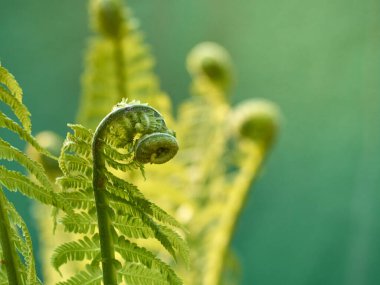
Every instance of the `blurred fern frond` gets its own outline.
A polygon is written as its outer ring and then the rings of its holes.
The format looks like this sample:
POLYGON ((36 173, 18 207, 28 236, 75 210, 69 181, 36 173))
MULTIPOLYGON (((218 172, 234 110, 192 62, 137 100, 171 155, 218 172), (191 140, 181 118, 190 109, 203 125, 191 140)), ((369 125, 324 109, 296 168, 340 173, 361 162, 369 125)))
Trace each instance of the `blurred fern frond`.
POLYGON ((82 80, 83 94, 78 114, 78 122, 89 127, 94 128, 116 103, 120 102, 123 98, 136 99, 147 103, 161 112, 170 123, 171 119, 171 105, 167 95, 160 90, 158 78, 153 72, 154 60, 147 45, 144 41, 144 35, 139 31, 136 19, 132 16, 132 12, 123 6, 120 0, 91 0, 90 14, 93 29, 96 33, 90 41, 86 59, 85 70, 82 80))
POLYGON ((180 106, 176 123, 177 136, 181 146, 181 153, 165 168, 146 168, 146 175, 149 179, 145 182, 140 181, 141 187, 148 196, 159 203, 164 203, 174 216, 188 228, 188 238, 190 249, 191 270, 187 270, 179 265, 178 269, 186 284, 203 285, 218 285, 222 282, 229 284, 239 284, 238 266, 230 245, 238 218, 243 207, 253 180, 257 175, 267 152, 275 138, 278 126, 278 110, 272 103, 262 100, 249 100, 234 108, 228 103, 229 91, 232 80, 232 62, 227 52, 216 43, 205 42, 194 48, 188 58, 188 68, 193 78, 191 89, 192 97, 180 106), (153 188, 158 184, 163 190, 158 193, 153 188), (173 186, 182 191, 174 190, 173 186))

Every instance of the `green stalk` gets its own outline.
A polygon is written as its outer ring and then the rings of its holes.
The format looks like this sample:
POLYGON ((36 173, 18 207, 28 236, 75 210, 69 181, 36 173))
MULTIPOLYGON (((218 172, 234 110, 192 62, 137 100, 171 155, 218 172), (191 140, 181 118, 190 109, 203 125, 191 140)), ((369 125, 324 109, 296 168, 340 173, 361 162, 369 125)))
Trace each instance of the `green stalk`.
POLYGON ((249 145, 245 153, 246 158, 241 168, 242 169, 235 181, 233 186, 226 206, 220 221, 221 228, 218 230, 218 234, 214 242, 213 247, 209 256, 209 269, 204 280, 204 284, 209 285, 219 285, 221 281, 225 260, 231 243, 238 219, 244 207, 250 187, 257 176, 259 168, 261 167, 265 154, 264 148, 263 147, 249 145))
POLYGON ((114 113, 109 114, 99 125, 94 135, 94 138, 92 146, 93 162, 93 167, 94 171, 93 176, 93 182, 94 196, 96 205, 101 252, 103 275, 103 283, 109 285, 117 285, 117 272, 115 266, 116 265, 114 244, 113 235, 113 228, 109 214, 110 210, 106 195, 106 187, 107 179, 105 173, 105 160, 103 155, 104 143, 102 140, 105 136, 107 128, 111 121, 109 119, 114 113))
POLYGON ((0 186, 0 243, 2 248, 3 254, 3 261, 5 264, 9 285, 21 285, 21 277, 18 258, 16 250, 11 238, 11 228, 6 209, 6 199, 3 192, 2 188, 0 186))

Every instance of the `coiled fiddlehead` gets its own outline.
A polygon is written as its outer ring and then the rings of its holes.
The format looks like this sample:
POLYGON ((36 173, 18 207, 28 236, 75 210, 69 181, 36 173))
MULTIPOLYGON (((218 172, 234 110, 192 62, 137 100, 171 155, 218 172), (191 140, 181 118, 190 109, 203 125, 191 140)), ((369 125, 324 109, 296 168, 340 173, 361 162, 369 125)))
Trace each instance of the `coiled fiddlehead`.
POLYGON ((92 145, 93 163, 93 186, 98 219, 100 245, 102 261, 104 284, 117 285, 117 273, 116 268, 117 262, 115 258, 114 236, 106 193, 107 189, 107 176, 105 172, 106 166, 105 150, 106 146, 105 139, 108 137, 116 147, 127 147, 132 143, 133 147, 128 150, 132 153, 133 159, 138 163, 163 163, 171 159, 178 152, 178 146, 175 139, 167 128, 165 122, 159 113, 154 109, 146 105, 125 105, 118 108, 105 117, 96 130, 94 136, 92 145))

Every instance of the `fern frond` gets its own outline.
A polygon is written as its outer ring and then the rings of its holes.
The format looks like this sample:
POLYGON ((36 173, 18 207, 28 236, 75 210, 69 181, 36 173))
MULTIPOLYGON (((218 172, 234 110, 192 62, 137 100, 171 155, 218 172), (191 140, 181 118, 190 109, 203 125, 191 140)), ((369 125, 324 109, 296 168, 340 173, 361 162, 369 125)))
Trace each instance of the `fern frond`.
MULTIPOLYGON (((69 125, 75 133, 69 133, 64 144, 59 160, 64 176, 57 179, 57 183, 63 191, 58 195, 75 210, 71 213, 65 213, 61 220, 66 231, 85 234, 83 238, 63 245, 57 249, 53 262, 57 267, 71 260, 81 260, 94 257, 98 253, 99 244, 101 245, 104 283, 116 284, 118 267, 134 269, 130 263, 140 269, 127 274, 123 272, 124 278, 138 278, 142 280, 156 280, 154 284, 161 284, 161 280, 166 284, 181 284, 180 280, 165 262, 154 259, 154 255, 136 246, 131 247, 126 238, 141 239, 153 238, 159 241, 175 260, 179 256, 186 260, 188 253, 187 245, 175 230, 181 230, 180 224, 167 213, 151 202, 146 199, 136 186, 126 181, 123 173, 118 169, 142 169, 142 165, 148 161, 162 163, 173 157, 177 150, 177 146, 173 141, 172 132, 167 129, 164 121, 158 112, 146 105, 121 103, 103 120, 94 134, 80 125, 69 125), (99 242, 89 235, 99 232, 99 238, 108 241, 99 242), (126 247, 117 249, 118 239, 126 247), (142 279, 138 277, 143 269, 146 276, 142 279), (115 250, 119 253, 122 259, 115 258, 115 250), (93 190, 95 199, 88 197, 93 190), (174 151, 170 152, 168 147, 173 147, 174 151), (141 155, 139 148, 145 148, 141 155), (149 144, 152 140, 150 151, 149 144)), ((82 272, 78 280, 87 274, 82 272)))
POLYGON ((41 153, 45 155, 54 159, 58 159, 56 157, 40 146, 33 136, 26 130, 18 125, 18 124, 1 112, 0 113, 0 128, 5 128, 12 132, 13 132, 19 136, 19 138, 23 140, 31 145, 37 150, 41 153))
POLYGON ((144 196, 139 190, 136 186, 122 179, 117 177, 110 172, 106 171, 105 170, 105 174, 109 182, 106 186, 107 190, 114 195, 124 199, 127 200, 140 199, 145 202, 145 198, 144 196))
POLYGON ((6 69, 0 65, 0 84, 3 84, 10 92, 19 102, 22 102, 22 98, 23 94, 22 90, 18 83, 12 74, 6 69))
POLYGON ((92 1, 93 7, 93 20, 96 24, 95 30, 96 34, 90 42, 85 63, 86 67, 85 72, 82 78, 83 93, 77 120, 86 126, 95 127, 116 103, 125 98, 142 100, 159 109, 166 118, 171 117, 171 105, 168 96, 160 90, 159 81, 153 71, 155 63, 148 46, 144 42, 144 37, 135 24, 136 22, 131 13, 125 13, 119 2, 109 3, 102 3, 98 1, 92 1))
POLYGON ((68 128, 69 126, 74 132, 74 137, 79 139, 91 145, 94 133, 94 132, 89 129, 86 128, 79 124, 68 124, 68 128))
POLYGON ((181 281, 174 283, 170 283, 167 278, 163 276, 157 271, 153 271, 145 267, 138 264, 128 264, 122 268, 118 271, 118 275, 123 279, 126 284, 141 285, 173 285, 182 284, 181 281))
POLYGON ((145 239, 154 237, 154 233, 152 229, 145 224, 142 220, 136 217, 129 216, 125 216, 117 215, 114 219, 113 224, 118 231, 125 236, 129 238, 137 238, 135 239, 141 238, 145 239))
POLYGON ((99 267, 95 266, 87 265, 84 271, 81 271, 66 281, 57 283, 57 285, 101 285, 102 283, 102 272, 99 267))
POLYGON ((63 217, 61 221, 65 228, 65 231, 69 232, 78 233, 89 234, 93 234, 96 232, 97 226, 97 222, 96 217, 90 214, 83 212, 82 213, 74 214, 67 215, 63 217))
POLYGON ((38 181, 44 187, 53 192, 52 185, 43 168, 39 163, 29 158, 27 155, 0 138, 0 159, 5 159, 9 161, 16 161, 23 166, 30 172, 30 174, 34 175, 38 181))
POLYGON ((22 104, 20 100, 19 100, 4 88, 0 85, 0 100, 9 106, 13 112, 19 120, 26 131, 30 133, 31 131, 31 127, 30 114, 28 110, 24 104, 22 104))
POLYGON ((77 176, 81 176, 89 178, 91 178, 92 174, 92 165, 85 159, 79 156, 75 155, 67 154, 63 154, 60 159, 61 164, 61 168, 64 174, 66 175, 77 176))
MULTIPOLYGON (((157 271, 166 278, 162 280, 169 283, 167 284, 182 284, 181 280, 177 276, 171 268, 166 264, 156 257, 150 252, 143 248, 139 247, 135 244, 130 242, 123 237, 119 237, 117 244, 115 246, 116 251, 123 256, 125 260, 131 263, 142 264, 148 268, 157 271)), ((155 276, 153 280, 160 280, 160 279, 155 276)), ((120 273, 124 271, 122 268, 119 272, 120 273)), ((149 272, 147 272, 146 276, 149 276, 149 272)), ((153 282, 152 284, 158 284, 153 282)), ((125 271, 124 275, 127 273, 125 271)))
POLYGON ((86 259, 89 260, 95 259, 96 256, 100 254, 100 248, 98 238, 85 236, 82 239, 75 241, 65 243, 56 248, 53 256, 52 257, 53 265, 56 270, 59 270, 60 266, 61 266, 69 261, 81 261, 86 259))
POLYGON ((8 190, 13 191, 18 191, 27 196, 34 199, 39 201, 45 204, 53 204, 53 201, 56 202, 51 192, 46 190, 46 188, 40 186, 31 181, 30 178, 23 175, 16 171, 8 170, 4 166, 0 166, 0 183, 5 186, 8 190))
POLYGON ((56 199, 61 199, 63 200, 74 209, 83 210, 88 210, 95 207, 94 197, 93 196, 92 189, 80 190, 76 189, 78 190, 71 192, 65 192, 57 193, 58 198, 56 199))
POLYGON ((90 189, 92 188, 91 181, 85 177, 79 176, 75 177, 71 176, 66 176, 64 177, 60 177, 56 179, 57 184, 61 186, 65 191, 70 191, 85 190, 90 189))

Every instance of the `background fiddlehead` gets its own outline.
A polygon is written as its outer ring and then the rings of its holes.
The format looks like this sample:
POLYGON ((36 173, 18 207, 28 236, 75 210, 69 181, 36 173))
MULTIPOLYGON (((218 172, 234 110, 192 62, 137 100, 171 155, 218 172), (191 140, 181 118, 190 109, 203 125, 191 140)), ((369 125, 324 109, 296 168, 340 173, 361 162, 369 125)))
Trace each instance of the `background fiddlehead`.
POLYGON ((78 122, 94 129, 113 106, 124 98, 131 100, 136 99, 147 103, 160 111, 165 117, 167 121, 171 123, 171 105, 167 95, 160 90, 158 78, 152 71, 154 64, 154 60, 147 45, 144 41, 143 34, 139 31, 137 22, 133 17, 131 11, 123 5, 121 0, 91 0, 90 13, 93 28, 96 34, 90 41, 87 55, 85 72, 82 78, 82 97, 78 114, 78 122))

